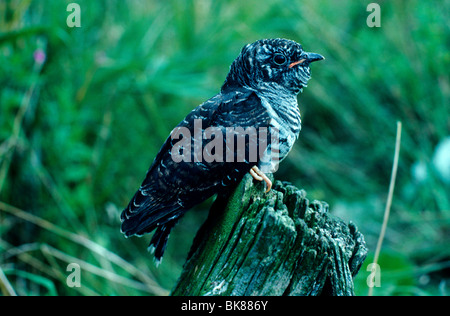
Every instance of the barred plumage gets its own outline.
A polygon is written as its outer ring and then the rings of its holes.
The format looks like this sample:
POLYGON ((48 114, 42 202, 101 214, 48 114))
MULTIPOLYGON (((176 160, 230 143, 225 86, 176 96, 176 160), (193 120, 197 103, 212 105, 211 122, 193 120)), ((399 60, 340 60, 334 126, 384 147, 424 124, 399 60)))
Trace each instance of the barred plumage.
POLYGON ((324 58, 317 54, 304 52, 300 44, 286 39, 265 39, 245 46, 232 64, 220 93, 196 108, 174 129, 161 148, 149 169, 141 186, 121 215, 122 231, 126 236, 141 235, 156 230, 149 246, 158 261, 162 258, 171 230, 186 211, 215 194, 225 194, 238 183, 247 172, 251 172, 255 179, 269 181, 263 173, 276 171, 279 162, 287 156, 299 134, 301 127, 301 120, 297 102, 297 95, 307 83, 310 78, 310 63, 324 58))

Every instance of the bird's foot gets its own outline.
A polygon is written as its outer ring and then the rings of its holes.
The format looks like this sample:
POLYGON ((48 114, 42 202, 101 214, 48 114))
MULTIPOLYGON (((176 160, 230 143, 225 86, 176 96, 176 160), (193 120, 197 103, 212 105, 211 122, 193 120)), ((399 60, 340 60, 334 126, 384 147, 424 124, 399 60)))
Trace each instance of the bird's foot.
POLYGON ((264 192, 267 193, 271 190, 272 184, 271 180, 256 166, 255 166, 251 168, 249 172, 255 180, 260 181, 265 181, 265 182, 267 186, 267 190, 264 192))

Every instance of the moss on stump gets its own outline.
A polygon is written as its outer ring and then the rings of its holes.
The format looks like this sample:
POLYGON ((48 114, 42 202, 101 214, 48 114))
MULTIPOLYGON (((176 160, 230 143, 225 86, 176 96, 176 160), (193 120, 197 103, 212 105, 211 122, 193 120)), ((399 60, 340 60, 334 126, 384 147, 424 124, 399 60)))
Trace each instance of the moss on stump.
POLYGON ((262 183, 254 182, 251 176, 247 175, 229 198, 218 197, 211 208, 208 219, 197 234, 179 280, 171 295, 354 295, 353 278, 361 266, 367 254, 364 238, 353 223, 347 224, 328 213, 328 203, 317 201, 310 202, 306 197, 306 192, 288 183, 276 181, 271 191, 266 194, 262 183))

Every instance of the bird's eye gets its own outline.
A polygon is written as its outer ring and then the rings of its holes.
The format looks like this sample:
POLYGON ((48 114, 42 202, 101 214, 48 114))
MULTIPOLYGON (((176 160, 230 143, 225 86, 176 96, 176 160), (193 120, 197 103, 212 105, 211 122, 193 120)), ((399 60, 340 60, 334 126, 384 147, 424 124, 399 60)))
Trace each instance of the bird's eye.
POLYGON ((284 65, 287 61, 286 57, 283 54, 279 53, 277 54, 275 54, 273 58, 274 63, 278 65, 284 65))

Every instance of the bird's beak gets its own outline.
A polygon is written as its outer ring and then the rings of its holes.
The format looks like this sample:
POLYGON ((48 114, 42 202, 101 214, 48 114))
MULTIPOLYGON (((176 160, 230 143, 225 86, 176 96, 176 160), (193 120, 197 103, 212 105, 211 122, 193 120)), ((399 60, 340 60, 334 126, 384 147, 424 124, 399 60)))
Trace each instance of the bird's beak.
POLYGON ((315 53, 306 52, 304 53, 303 53, 301 57, 303 57, 298 61, 294 62, 289 65, 289 68, 295 67, 294 66, 302 63, 305 62, 308 64, 312 62, 321 60, 325 59, 322 55, 315 53))

